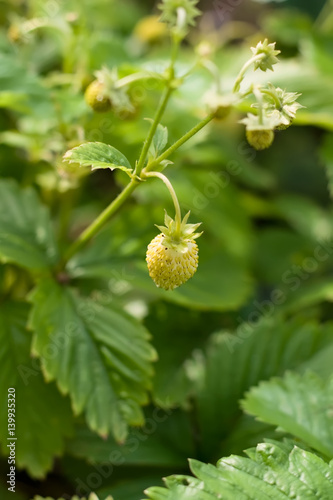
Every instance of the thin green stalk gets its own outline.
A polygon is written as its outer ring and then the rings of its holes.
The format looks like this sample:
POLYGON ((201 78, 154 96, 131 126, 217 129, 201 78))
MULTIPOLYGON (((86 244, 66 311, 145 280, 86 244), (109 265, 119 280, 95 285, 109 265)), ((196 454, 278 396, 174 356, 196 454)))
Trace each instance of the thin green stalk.
POLYGON ((68 249, 64 256, 63 265, 65 265, 71 257, 81 249, 97 232, 101 229, 111 216, 115 214, 118 210, 125 202, 136 188, 139 183, 136 179, 132 179, 116 198, 112 201, 109 205, 81 234, 72 244, 68 249))
POLYGON ((273 100, 275 104, 276 108, 280 110, 282 106, 282 104, 280 100, 276 94, 276 93, 273 92, 267 89, 260 89, 261 93, 270 96, 273 100))
POLYGON ((258 105, 258 112, 259 124, 262 125, 264 124, 263 104, 263 97, 259 87, 254 87, 253 89, 253 93, 257 101, 258 105))
POLYGON ((163 174, 160 172, 147 172, 144 177, 156 177, 162 180, 168 189, 172 198, 174 204, 175 210, 176 233, 176 234, 180 234, 181 222, 182 221, 181 216, 181 211, 178 199, 175 191, 171 183, 167 177, 163 174))
POLYGON ((140 176, 143 167, 152 141, 156 131, 159 124, 168 102, 171 94, 173 90, 169 84, 165 89, 158 108, 154 118, 150 129, 143 146, 134 174, 140 176))
POLYGON ((145 172, 149 172, 159 165, 162 161, 166 159, 174 152, 191 138, 197 133, 215 117, 215 113, 212 113, 190 130, 188 132, 154 160, 149 163, 145 169, 145 172))
POLYGON ((135 175, 140 176, 142 170, 144 166, 149 149, 154 137, 155 133, 163 115, 168 102, 171 95, 174 89, 171 83, 174 78, 174 66, 178 53, 179 47, 179 43, 174 39, 172 49, 171 60, 169 68, 169 73, 166 87, 162 96, 150 129, 145 141, 137 164, 134 173, 135 175))
POLYGON ((151 72, 152 73, 146 72, 136 72, 138 73, 131 74, 120 79, 115 83, 115 87, 117 88, 121 88, 126 86, 136 81, 138 81, 144 79, 148 79, 153 78, 158 79, 162 79, 161 75, 160 74, 151 72))
POLYGON ((263 52, 262 54, 258 54, 249 59, 243 66, 240 71, 236 79, 233 89, 233 93, 235 93, 239 91, 241 83, 247 70, 253 63, 262 59, 267 56, 263 52))

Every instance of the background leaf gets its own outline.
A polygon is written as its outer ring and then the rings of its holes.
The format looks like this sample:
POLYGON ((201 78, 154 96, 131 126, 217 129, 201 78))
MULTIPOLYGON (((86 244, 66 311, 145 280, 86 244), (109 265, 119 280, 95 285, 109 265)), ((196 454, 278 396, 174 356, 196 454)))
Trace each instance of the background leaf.
POLYGON ((5 302, 0 305, 0 360, 1 364, 0 383, 1 392, 0 435, 3 446, 2 453, 7 454, 8 435, 7 422, 7 402, 8 388, 13 387, 16 391, 15 421, 16 451, 17 467, 26 469, 33 478, 43 478, 52 468, 55 457, 61 455, 64 450, 64 438, 72 433, 72 416, 68 400, 60 395, 54 384, 46 384, 43 379, 37 359, 32 363, 30 355, 31 333, 26 330, 26 325, 29 309, 28 305, 24 303, 5 302))
POLYGON ((65 394, 69 393, 75 413, 85 412, 88 425, 104 437, 111 432, 118 441, 123 441, 127 434, 127 424, 140 425, 144 422, 140 405, 147 403, 147 391, 150 387, 153 372, 151 363, 156 357, 155 351, 148 343, 149 335, 143 326, 112 304, 105 305, 79 296, 49 279, 40 282, 31 295, 33 307, 30 319, 30 327, 34 329, 33 344, 33 352, 40 357, 44 374, 48 380, 56 380, 61 391, 65 394), (50 349, 55 354, 51 357, 45 353, 50 349))
MULTIPOLYGON (((154 137, 149 150, 150 155, 154 158, 155 158, 162 152, 166 145, 168 141, 168 128, 160 124, 158 124, 154 137)), ((151 120, 149 119, 149 121, 153 121, 151 120)))
MULTIPOLYGON (((281 374, 287 369, 302 369, 302 364, 319 352, 323 352, 332 344, 333 336, 333 328, 331 324, 321 326, 298 318, 287 322, 279 316, 262 318, 255 325, 248 323, 241 324, 237 332, 233 334, 219 332, 212 336, 208 344, 203 365, 200 370, 203 374, 203 378, 199 377, 196 395, 196 413, 199 427, 201 431, 202 451, 206 457, 217 456, 223 451, 224 439, 228 440, 231 429, 237 432, 238 419, 241 415, 238 401, 247 390, 261 380, 269 379, 272 375, 281 374)), ((250 434, 254 431, 249 427, 250 434)), ((272 411, 276 407, 272 404, 272 411)))
POLYGON ((48 210, 41 204, 35 192, 30 188, 23 190, 13 181, 9 180, 2 180, 0 183, 0 258, 5 262, 14 262, 20 266, 35 270, 46 269, 57 261, 58 254, 49 218, 48 210))
POLYGON ((331 412, 333 401, 333 377, 325 381, 309 371, 302 376, 289 371, 282 379, 275 378, 267 382, 263 382, 257 387, 253 387, 246 396, 242 403, 243 409, 263 421, 277 426, 287 432, 301 439, 310 446, 332 459, 333 455, 333 423, 331 412))

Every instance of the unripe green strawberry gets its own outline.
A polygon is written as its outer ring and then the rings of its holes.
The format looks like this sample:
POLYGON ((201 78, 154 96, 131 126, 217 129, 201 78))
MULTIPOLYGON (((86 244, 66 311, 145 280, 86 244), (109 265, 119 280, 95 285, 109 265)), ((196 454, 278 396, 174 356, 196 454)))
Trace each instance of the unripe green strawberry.
POLYGON ((262 150, 268 148, 272 143, 274 139, 274 134, 273 130, 267 129, 260 129, 256 130, 246 129, 246 136, 247 140, 252 147, 257 150, 262 150))
POLYGON ((96 112, 106 112, 110 110, 112 105, 109 96, 107 95, 105 85, 101 82, 95 79, 87 88, 85 92, 85 99, 88 105, 96 112))
POLYGON ((200 224, 186 224, 190 213, 188 213, 178 228, 176 222, 166 214, 165 217, 165 226, 157 226, 162 232, 154 238, 148 246, 146 258, 149 274, 157 286, 169 290, 179 287, 194 275, 198 266, 198 247, 194 239, 199 237, 201 233, 194 233, 200 224))

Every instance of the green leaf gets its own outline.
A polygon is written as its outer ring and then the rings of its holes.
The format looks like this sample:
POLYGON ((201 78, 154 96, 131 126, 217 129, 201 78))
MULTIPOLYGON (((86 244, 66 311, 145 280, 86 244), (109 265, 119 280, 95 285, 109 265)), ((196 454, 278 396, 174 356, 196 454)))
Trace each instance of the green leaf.
POLYGON ((145 319, 145 324, 151 332, 159 332, 154 337, 154 345, 160 355, 155 367, 153 394, 154 401, 159 406, 170 408, 187 405, 188 397, 193 391, 193 382, 188 374, 192 359, 189 360, 193 351, 203 347, 209 335, 219 324, 219 314, 209 313, 203 314, 196 310, 189 310, 164 301, 156 301, 151 304, 149 313, 145 319), (177 331, 181 331, 182 335, 171 335, 177 331), (206 327, 209 322, 209 328, 206 327))
POLYGON ((140 429, 130 429, 128 437, 124 443, 118 444, 111 435, 106 439, 100 437, 84 426, 77 427, 75 435, 67 443, 67 452, 76 457, 85 459, 90 463, 108 463, 113 462, 117 465, 126 466, 155 467, 183 467, 188 457, 195 452, 188 415, 180 410, 164 410, 157 407, 151 407, 145 411, 146 424, 140 429), (178 440, 181 434, 182 439, 178 440))
POLYGON ((197 500, 212 500, 219 498, 226 500, 266 500, 270 499, 279 500, 293 499, 312 500, 317 497, 323 500, 329 500, 333 495, 333 467, 314 454, 287 443, 270 442, 258 444, 256 449, 250 449, 245 452, 250 458, 233 455, 227 458, 220 459, 216 467, 210 464, 205 464, 195 460, 190 461, 191 470, 197 477, 181 476, 171 476, 166 479, 166 488, 155 487, 149 488, 145 493, 150 500, 186 500, 190 498, 197 500))
POLYGON ((74 411, 78 414, 85 410, 86 419, 91 429, 104 436, 111 432, 117 441, 123 441, 127 434, 127 425, 140 425, 144 422, 140 406, 147 402, 147 390, 151 387, 152 367, 151 362, 156 359, 155 351, 148 342, 149 334, 143 326, 119 309, 116 304, 105 304, 78 296, 71 290, 60 286, 49 279, 40 282, 30 297, 34 305, 30 319, 30 326, 34 330, 33 341, 33 352, 40 357, 44 375, 49 380, 56 380, 61 392, 70 395, 74 411), (47 355, 52 350, 53 356, 47 355))
MULTIPOLYGON (((168 141, 168 129, 160 124, 158 124, 157 128, 150 147, 149 152, 151 158, 156 158, 164 149, 168 141)), ((149 119, 145 119, 152 122, 154 121, 150 119, 149 119)))
POLYGON ((78 163, 82 166, 91 166, 91 170, 109 168, 112 170, 119 169, 127 172, 131 172, 132 168, 127 158, 122 153, 112 146, 104 143, 96 142, 87 142, 66 152, 64 156, 64 161, 68 161, 70 163, 78 163))
POLYGON ((312 239, 315 242, 332 239, 333 233, 332 216, 311 200, 305 197, 299 196, 294 193, 292 195, 284 194, 276 199, 273 204, 278 211, 299 234, 312 239))
MULTIPOLYGON (((39 495, 35 495, 37 496, 34 496, 33 500, 56 500, 52 497, 43 497, 39 495)), ((98 496, 94 493, 90 493, 90 494, 87 500, 100 500, 98 499, 103 497, 98 496)), ((78 496, 77 497, 76 495, 71 497, 71 500, 80 500, 78 496)), ((105 500, 113 500, 113 498, 112 496, 109 496, 105 497, 105 500)), ((66 500, 62 497, 57 500, 66 500)), ((68 496, 68 495, 65 495, 66 499, 70 498, 68 496)), ((86 499, 81 499, 84 500, 86 499)))
POLYGON ((287 432, 301 439, 308 445, 329 457, 333 458, 333 429, 331 411, 333 400, 333 376, 325 381, 313 373, 308 372, 303 375, 287 372, 283 378, 275 378, 267 382, 263 382, 250 390, 242 402, 242 406, 245 411, 255 416, 262 421, 275 425, 287 432))
POLYGON ((162 486, 164 481, 160 478, 161 474, 157 468, 156 472, 145 473, 140 471, 139 478, 133 477, 127 478, 124 480, 120 479, 117 483, 113 481, 112 485, 103 487, 103 488, 97 491, 98 496, 103 500, 106 499, 106 495, 111 494, 112 498, 116 500, 137 500, 143 497, 143 492, 149 485, 154 484, 158 484, 162 486))
POLYGON ((13 262, 23 267, 35 270, 40 270, 45 269, 56 262, 58 257, 58 253, 47 209, 41 204, 34 190, 30 188, 21 190, 17 183, 11 180, 2 180, 0 183, 0 259, 5 262, 13 262))
MULTIPOLYGON (((303 309, 308 309, 325 301, 330 303, 333 302, 333 284, 331 278, 324 278, 311 283, 305 283, 298 289, 288 296, 288 300, 283 306, 283 311, 289 314, 297 312, 303 309)), ((322 254, 327 256, 332 253, 331 244, 326 245, 328 246, 323 246, 321 250, 322 254)))
POLYGON ((55 457, 62 454, 64 447, 64 437, 70 435, 72 431, 72 417, 69 402, 60 395, 54 384, 46 384, 43 379, 38 361, 32 362, 30 354, 31 333, 27 331, 26 325, 29 309, 28 304, 9 302, 0 304, 0 361, 1 365, 0 380, 1 407, 0 414, 0 437, 3 444, 3 453, 8 454, 8 449, 5 445, 10 442, 8 438, 7 417, 7 406, 8 388, 15 388, 15 410, 16 459, 18 468, 26 468, 31 476, 35 478, 43 478, 52 467, 55 457))
POLYGON ((320 150, 320 154, 321 158, 324 163, 326 169, 326 173, 328 181, 328 185, 329 191, 331 198, 333 198, 333 139, 333 133, 331 132, 326 134, 323 144, 320 150))
POLYGON ((79 257, 69 264, 70 274, 82 277, 92 276, 122 281, 128 277, 128 284, 129 290, 138 289, 165 300, 185 307, 207 311, 216 311, 235 310, 246 301, 252 289, 251 280, 247 272, 241 264, 227 254, 222 254, 211 257, 201 258, 198 270, 194 276, 185 284, 171 292, 157 288, 149 276, 146 264, 143 256, 141 260, 135 259, 110 259, 101 262, 95 257, 95 262, 91 261, 85 266, 79 262, 79 257))
MULTIPOLYGON (((256 384, 261 380, 268 380, 271 376, 282 374, 287 369, 297 369, 306 361, 311 359, 314 354, 325 351, 332 343, 333 324, 329 324, 320 326, 308 320, 304 321, 298 318, 286 322, 280 316, 263 317, 253 325, 252 321, 266 311, 266 315, 274 307, 271 302, 257 302, 258 310, 249 315, 249 322, 240 324, 236 333, 217 332, 209 341, 205 356, 203 369, 200 365, 198 369, 203 372, 203 377, 198 380, 196 394, 198 421, 202 436, 202 445, 207 457, 216 456, 221 453, 222 442, 229 437, 231 431, 238 423, 238 419, 241 415, 239 407, 239 400, 250 387, 256 384)), ((272 410, 276 407, 272 405, 272 410)))
POLYGON ((29 113, 29 107, 25 103, 28 97, 24 93, 7 91, 2 91, 0 94, 0 108, 6 108, 21 112, 29 113))

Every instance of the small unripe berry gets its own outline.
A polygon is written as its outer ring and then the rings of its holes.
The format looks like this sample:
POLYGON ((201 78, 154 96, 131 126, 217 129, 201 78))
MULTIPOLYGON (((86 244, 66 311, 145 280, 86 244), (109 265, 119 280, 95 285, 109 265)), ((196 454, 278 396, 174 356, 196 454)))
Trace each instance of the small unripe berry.
POLYGON ((198 266, 198 247, 195 239, 201 235, 195 231, 200 224, 186 224, 190 213, 188 213, 184 218, 180 226, 177 230, 175 221, 166 214, 165 219, 166 226, 157 227, 163 232, 155 237, 148 246, 146 258, 149 274, 157 286, 167 290, 172 290, 183 284, 195 274, 198 266))
POLYGON ((134 30, 135 35, 141 42, 150 43, 152 44, 157 42, 166 37, 168 33, 168 30, 166 24, 161 22, 159 16, 154 15, 150 15, 143 18, 139 21, 134 30))
POLYGON ((97 80, 94 80, 87 88, 85 92, 85 99, 88 105, 96 112, 106 112, 110 110, 112 106, 111 100, 106 93, 105 85, 97 80))
POLYGON ((270 147, 274 139, 274 132, 269 129, 256 130, 246 129, 246 137, 248 142, 254 149, 258 150, 262 150, 270 147))

